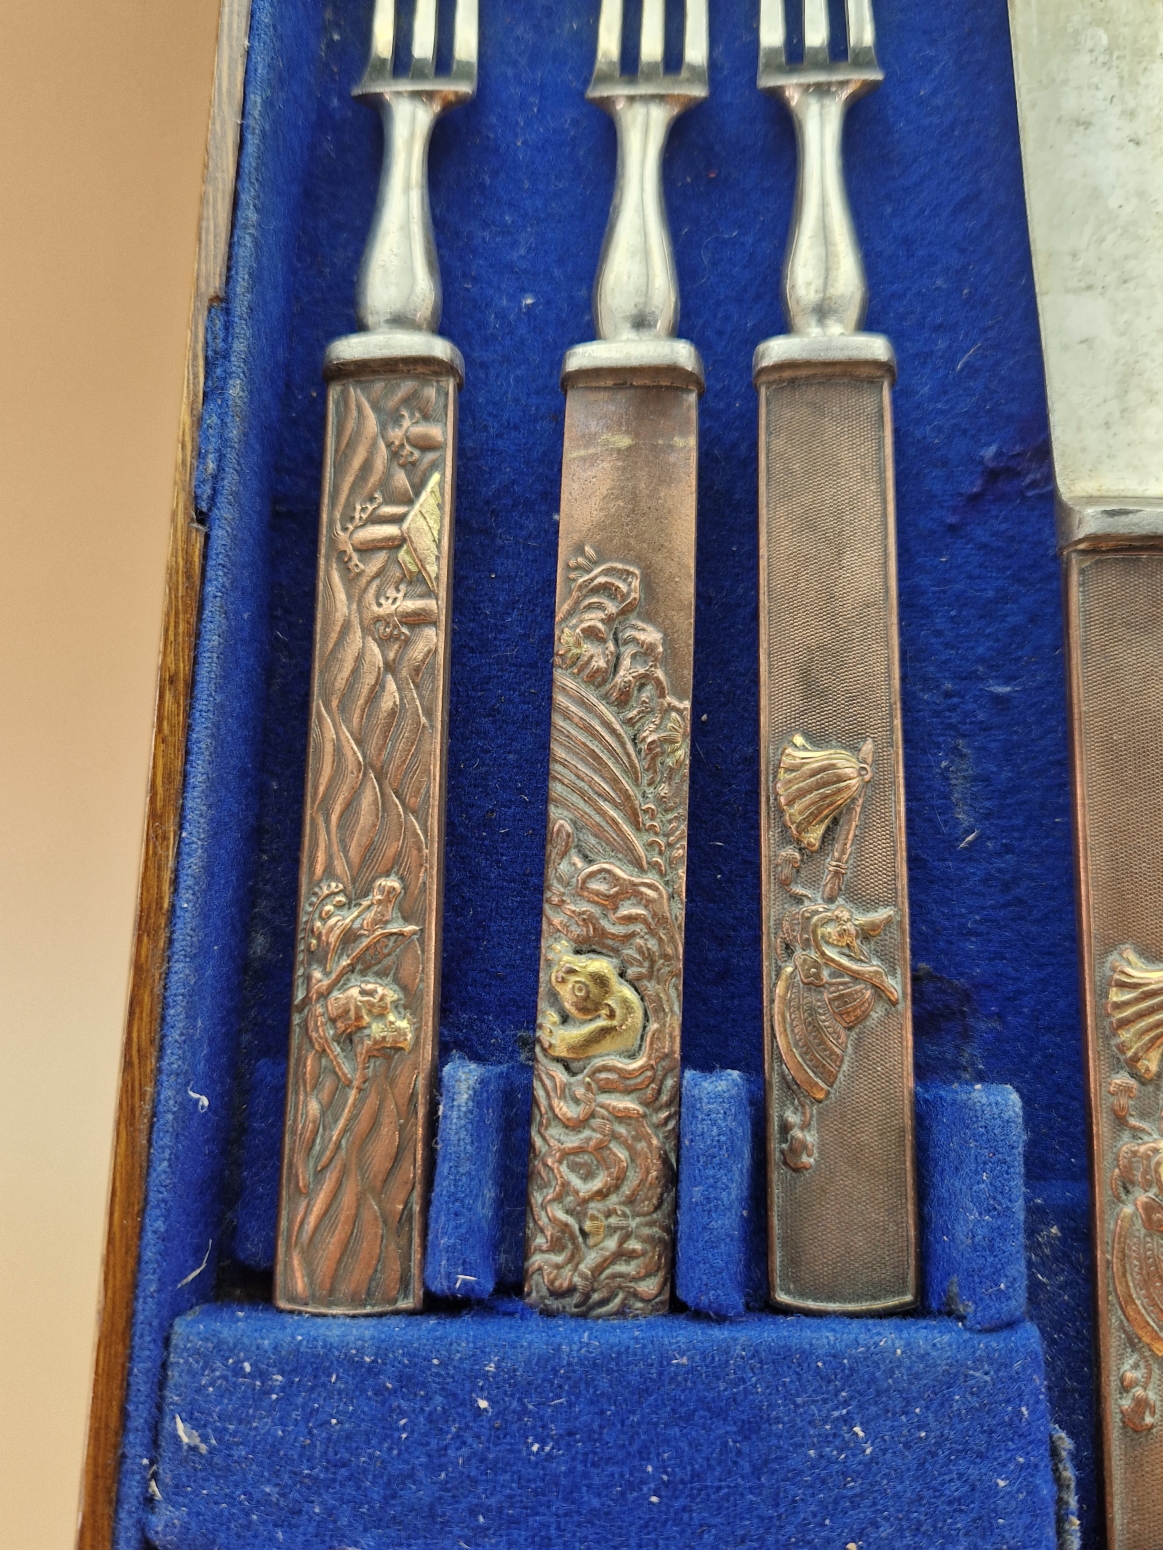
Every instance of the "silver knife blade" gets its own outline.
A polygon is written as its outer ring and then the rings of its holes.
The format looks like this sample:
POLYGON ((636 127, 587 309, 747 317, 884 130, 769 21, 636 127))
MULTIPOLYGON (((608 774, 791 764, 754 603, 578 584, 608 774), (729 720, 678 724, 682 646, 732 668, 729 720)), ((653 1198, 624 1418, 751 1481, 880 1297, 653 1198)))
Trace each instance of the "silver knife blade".
POLYGON ((1109 1550, 1157 1550, 1163 1542, 1163 1382, 1156 1376, 1163 1352, 1163 821, 1158 766, 1163 737, 1163 161, 1163 9, 1157 0, 1009 0, 1029 226, 1046 374, 1066 615, 1083 1001, 1090 1104, 1101 1421, 1109 1550))

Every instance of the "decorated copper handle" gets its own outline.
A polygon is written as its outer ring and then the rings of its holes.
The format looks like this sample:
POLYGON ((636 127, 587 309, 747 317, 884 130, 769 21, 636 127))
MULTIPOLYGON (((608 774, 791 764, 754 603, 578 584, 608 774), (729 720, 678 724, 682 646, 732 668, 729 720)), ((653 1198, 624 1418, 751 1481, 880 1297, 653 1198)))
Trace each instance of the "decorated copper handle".
POLYGON ((916 1294, 913 1104, 903 781, 900 723, 890 391, 893 359, 884 339, 856 335, 826 341, 785 336, 760 347, 755 365, 760 407, 762 877, 765 980, 770 1284, 773 1301, 789 1309, 857 1313, 907 1308, 916 1294))
POLYGON ((672 1271, 678 1113, 694 588, 698 378, 688 371, 670 386, 602 385, 600 369, 570 385, 566 403, 550 756, 549 806, 525 1257, 525 1296, 539 1308, 588 1316, 631 1316, 667 1311, 672 1271))
POLYGON ((1071 509, 1064 512, 1064 585, 1068 641, 1084 1007, 1091 1102, 1102 1422, 1105 1435, 1109 1542, 1113 1550, 1156 1550, 1163 1541, 1163 1420, 1158 1415, 1163 1364, 1163 909, 1163 807, 1160 800, 1160 753, 1163 738, 1163 524, 1154 519, 1155 535, 1118 534, 1132 513, 1123 508, 1105 525, 1071 509))
POLYGON ((439 361, 419 358, 381 375, 374 365, 341 363, 329 386, 308 765, 275 1295, 281 1308, 371 1314, 420 1306, 431 1101, 437 1043, 450 591, 458 375, 439 361))

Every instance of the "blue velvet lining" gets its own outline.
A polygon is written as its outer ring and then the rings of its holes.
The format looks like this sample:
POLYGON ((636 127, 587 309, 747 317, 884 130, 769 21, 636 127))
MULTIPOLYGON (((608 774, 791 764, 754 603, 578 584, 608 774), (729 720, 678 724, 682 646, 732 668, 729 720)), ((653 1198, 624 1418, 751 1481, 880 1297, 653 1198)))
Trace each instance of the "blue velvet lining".
MULTIPOLYGON (((918 1074, 929 1081, 1009 1083, 1022 1095, 1039 1243, 1078 1245, 1086 1143, 1077 1020, 1061 634, 1042 382, 1018 153, 1004 0, 935 8, 918 0, 877 0, 884 87, 853 109, 846 145, 850 187, 872 292, 868 326, 891 335, 901 366, 895 397, 903 686, 918 1074)), ((321 357, 326 340, 353 328, 352 288, 374 196, 381 149, 376 118, 350 99, 369 35, 371 0, 255 0, 229 295, 216 312, 197 501, 210 536, 126 1431, 117 1550, 136 1550, 154 1439, 164 1341, 174 1316, 211 1293, 219 1250, 253 1259, 233 1219, 274 1165, 267 1128, 245 1123, 277 1078, 288 1025, 322 431, 321 357)), ((562 408, 556 373, 562 350, 591 336, 588 298, 613 181, 613 129, 582 97, 592 63, 598 0, 482 0, 480 94, 438 127, 432 153, 432 201, 445 288, 444 330, 466 356, 459 472, 446 877, 443 1050, 484 1064, 512 1062, 534 1016, 544 829, 549 670, 562 408)), ((682 332, 701 348, 709 373, 701 414, 700 515, 684 1059, 702 1069, 761 1073, 756 671, 755 401, 748 367, 755 342, 781 329, 777 280, 795 173, 787 114, 755 93, 755 6, 712 8, 711 99, 676 124, 665 178, 683 299, 682 332)), ((1078 1254, 1054 1248, 1036 1255, 1031 1297, 1048 1330, 1051 1405, 1067 1429, 1080 1429, 1090 1310, 1078 1254)), ((1096 1533, 1089 1437, 1076 1435, 1084 1532, 1096 1533)), ((497 1160, 512 1181, 524 1164, 524 1144, 497 1160)))

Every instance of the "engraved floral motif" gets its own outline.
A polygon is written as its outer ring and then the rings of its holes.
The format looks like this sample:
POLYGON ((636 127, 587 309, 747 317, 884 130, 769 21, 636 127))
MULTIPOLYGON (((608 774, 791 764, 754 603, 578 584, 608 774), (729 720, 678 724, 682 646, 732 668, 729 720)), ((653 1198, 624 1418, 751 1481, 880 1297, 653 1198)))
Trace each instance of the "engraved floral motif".
POLYGON ((1157 1414, 1152 1357, 1163 1358, 1163 1115, 1144 1122, 1136 1113, 1137 1103, 1158 1074, 1161 1049, 1160 1023, 1163 1016, 1163 967, 1145 962, 1133 946, 1123 945, 1110 957, 1105 1010, 1113 1043, 1129 1072, 1113 1075, 1108 1086, 1112 1114, 1130 1138, 1118 1144, 1110 1179, 1111 1192, 1119 1205, 1110 1245, 1109 1262, 1114 1293, 1125 1322, 1131 1352, 1119 1379, 1126 1399, 1119 1404, 1123 1422, 1135 1434, 1151 1431, 1157 1414))
POLYGON ((797 882, 804 859, 794 846, 781 849, 775 863, 776 880, 797 903, 783 914, 775 933, 774 954, 777 970, 772 1003, 772 1025, 777 1049, 791 1092, 791 1102, 781 1117, 781 1155, 785 1166, 796 1173, 809 1170, 816 1159, 815 1113, 838 1081, 847 1055, 850 1033, 873 1013, 879 996, 896 1006, 901 992, 867 945, 896 917, 892 908, 858 916, 841 896, 865 794, 873 773, 874 744, 869 738, 856 756, 841 748, 815 748, 797 733, 782 750, 774 784, 777 802, 787 831, 810 853, 817 853, 830 822, 840 817, 817 893, 797 882))
POLYGON ((448 386, 431 379, 341 382, 331 389, 329 478, 324 497, 314 679, 280 1235, 277 1294, 282 1305, 336 1308, 407 1306, 418 1296, 414 1273, 418 1119, 426 1090, 421 1033, 427 963, 427 883, 439 685, 438 620, 448 386))
POLYGON ((642 576, 635 566, 603 562, 588 548, 570 563, 571 591, 558 615, 551 745, 550 812, 544 903, 543 967, 535 1070, 526 1248, 526 1297, 540 1307, 592 1316, 633 1315, 665 1310, 669 1299, 674 1205, 690 705, 669 693, 663 636, 639 615, 642 576))

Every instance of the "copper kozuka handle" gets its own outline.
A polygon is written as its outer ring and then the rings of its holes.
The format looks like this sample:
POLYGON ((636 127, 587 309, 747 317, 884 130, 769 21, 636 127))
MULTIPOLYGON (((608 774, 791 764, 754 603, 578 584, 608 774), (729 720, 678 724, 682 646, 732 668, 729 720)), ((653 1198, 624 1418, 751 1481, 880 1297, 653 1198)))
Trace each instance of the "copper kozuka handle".
POLYGON ((784 307, 792 332, 760 343, 753 362, 760 403, 759 441, 761 750, 770 1289, 773 1302, 788 1308, 835 1313, 885 1312, 910 1306, 916 1296, 916 1217, 905 825, 900 717, 891 402, 894 356, 887 338, 860 332, 868 303, 865 274, 843 180, 841 141, 847 106, 881 82, 869 0, 846 0, 846 59, 832 59, 827 6, 803 5, 803 60, 788 60, 783 0, 761 0, 758 86, 782 100, 793 118, 799 152, 796 199, 783 272, 784 307))
POLYGON ((439 1002, 441 886, 457 377, 449 367, 414 362, 407 375, 344 374, 329 386, 310 733, 276 1289, 278 1306, 332 1312, 378 1312, 420 1306, 426 1169, 439 1002))
POLYGON ((1111 1550, 1158 1550, 1163 1522, 1163 1420, 1158 1413, 1163 1362, 1163 1046, 1163 808, 1160 801, 1160 756, 1163 734, 1163 510, 1135 512, 1112 502, 1111 520, 1100 525, 1076 510, 1064 512, 1064 595, 1068 646, 1084 1007, 1091 1108, 1101 1392, 1111 1550), (1126 518, 1142 515, 1156 533, 1135 537, 1126 518))
POLYGON ((567 395, 560 524, 547 847, 526 1239, 525 1296, 535 1306, 593 1317, 665 1312, 670 1296, 675 1199, 694 584, 698 393, 692 375, 685 386, 587 385, 585 374, 567 395))
POLYGON ((642 5, 637 75, 621 72, 623 17, 620 0, 602 0, 594 75, 587 95, 615 118, 619 145, 615 192, 592 298, 598 339, 567 352, 562 375, 566 401, 559 535, 546 867, 525 1244, 525 1298, 537 1308, 591 1317, 636 1316, 667 1311, 670 1294, 675 1206, 694 597, 698 397, 703 387, 703 367, 694 346, 675 338, 679 291, 659 178, 663 152, 672 119, 707 95, 706 0, 685 0, 682 70, 664 71, 664 6, 657 0, 642 5))
POLYGON ((309 746, 275 1284, 277 1306, 321 1313, 383 1313, 421 1306, 433 1081, 437 1054, 456 417, 464 364, 454 345, 436 335, 442 299, 427 187, 428 144, 438 115, 476 90, 477 0, 456 0, 449 74, 436 75, 438 15, 435 3, 415 6, 409 50, 399 48, 394 0, 376 0, 369 65, 356 92, 383 114, 385 152, 380 188, 357 287, 356 312, 364 332, 334 340, 327 352, 328 397, 309 746))
POLYGON ((916 1292, 912 1076, 904 810, 899 691, 890 389, 891 351, 873 335, 820 342, 789 337, 760 347, 756 376, 760 399, 761 758, 770 1268, 771 1298, 783 1307, 830 1312, 886 1311, 909 1306, 916 1292))

